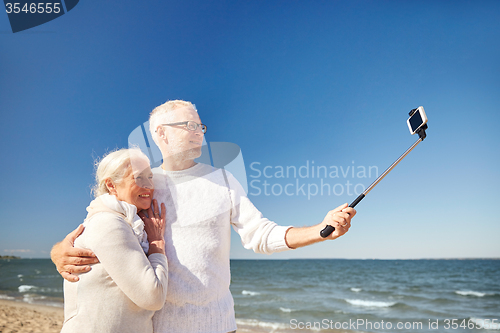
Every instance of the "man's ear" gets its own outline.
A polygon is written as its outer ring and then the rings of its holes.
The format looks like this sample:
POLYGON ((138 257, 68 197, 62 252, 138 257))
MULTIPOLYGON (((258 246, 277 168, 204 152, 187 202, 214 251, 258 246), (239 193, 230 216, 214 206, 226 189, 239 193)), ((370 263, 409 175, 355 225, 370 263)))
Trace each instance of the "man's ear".
POLYGON ((158 136, 159 139, 162 140, 167 141, 166 131, 165 130, 164 126, 159 125, 156 130, 156 132, 158 136))
POLYGON ((108 190, 111 195, 116 195, 117 193, 116 188, 111 179, 109 178, 108 177, 105 181, 105 184, 108 190))

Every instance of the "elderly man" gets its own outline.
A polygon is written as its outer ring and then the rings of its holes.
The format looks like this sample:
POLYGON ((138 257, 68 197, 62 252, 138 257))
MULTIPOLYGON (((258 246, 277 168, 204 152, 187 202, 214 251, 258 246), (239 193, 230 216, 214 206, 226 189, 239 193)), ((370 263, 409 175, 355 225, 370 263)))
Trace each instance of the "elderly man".
MULTIPOLYGON (((267 254, 302 247, 326 240, 320 236, 320 231, 327 225, 335 226, 335 231, 325 239, 339 238, 349 230, 351 219, 357 212, 345 204, 329 212, 321 223, 314 226, 301 228, 280 226, 263 217, 247 197, 239 182, 227 171, 193 161, 201 155, 201 148, 206 128, 202 123, 195 107, 189 102, 176 100, 167 102, 153 110, 150 117, 150 131, 163 156, 163 166, 154 169, 155 198, 166 205, 167 214, 165 242, 169 273, 167 300, 163 309, 157 312, 153 319, 156 332, 174 333, 201 332, 226 333, 236 330, 233 300, 229 290, 230 278, 229 256, 230 252, 230 225, 239 234, 245 248, 267 254)), ((51 257, 64 279, 74 280, 79 279, 71 273, 80 273, 90 270, 89 264, 97 262, 90 252, 72 247, 72 242, 81 230, 79 228, 54 247, 51 257)))

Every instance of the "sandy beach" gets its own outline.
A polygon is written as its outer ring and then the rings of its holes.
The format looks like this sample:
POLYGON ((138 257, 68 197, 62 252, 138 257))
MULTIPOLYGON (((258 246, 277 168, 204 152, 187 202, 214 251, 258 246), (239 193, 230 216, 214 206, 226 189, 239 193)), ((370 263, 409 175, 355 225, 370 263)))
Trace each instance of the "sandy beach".
MULTIPOLYGON (((0 333, 59 333, 61 329, 64 317, 63 308, 13 301, 5 300, 0 300, 0 333)), ((266 330, 253 329, 244 327, 238 329, 238 332, 245 333, 249 333, 266 332, 266 330)))
POLYGON ((63 312, 63 308, 32 304, 20 302, 4 300, 0 300, 0 333, 56 333, 60 332, 62 325, 64 316, 63 312))
MULTIPOLYGON (((0 300, 0 333, 59 333, 61 329, 64 317, 63 308, 6 300, 0 300)), ((289 332, 289 330, 269 327, 253 327, 250 325, 238 324, 238 333, 262 333, 266 332, 281 333, 289 332)), ((298 330, 302 332, 311 332, 308 330, 298 330)))

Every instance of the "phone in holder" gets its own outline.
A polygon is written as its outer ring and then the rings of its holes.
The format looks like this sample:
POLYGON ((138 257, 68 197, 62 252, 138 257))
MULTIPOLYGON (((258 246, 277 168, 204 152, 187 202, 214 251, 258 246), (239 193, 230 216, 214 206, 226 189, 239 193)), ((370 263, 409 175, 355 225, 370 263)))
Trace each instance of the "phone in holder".
POLYGON ((428 120, 425 113, 423 106, 421 106, 416 109, 415 109, 411 111, 415 111, 410 116, 407 122, 410 132, 412 135, 418 132, 418 130, 424 126, 427 122, 428 120))

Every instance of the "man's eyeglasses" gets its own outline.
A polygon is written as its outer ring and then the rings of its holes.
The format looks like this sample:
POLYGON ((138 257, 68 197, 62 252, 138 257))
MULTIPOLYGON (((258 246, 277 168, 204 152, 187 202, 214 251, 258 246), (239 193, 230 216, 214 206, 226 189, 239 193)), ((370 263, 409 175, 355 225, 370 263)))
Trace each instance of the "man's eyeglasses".
POLYGON ((187 129, 191 131, 195 131, 200 127, 202 132, 205 134, 207 130, 207 126, 203 124, 199 124, 193 121, 183 121, 185 122, 181 122, 166 124, 162 124, 162 126, 168 126, 185 125, 187 129))

